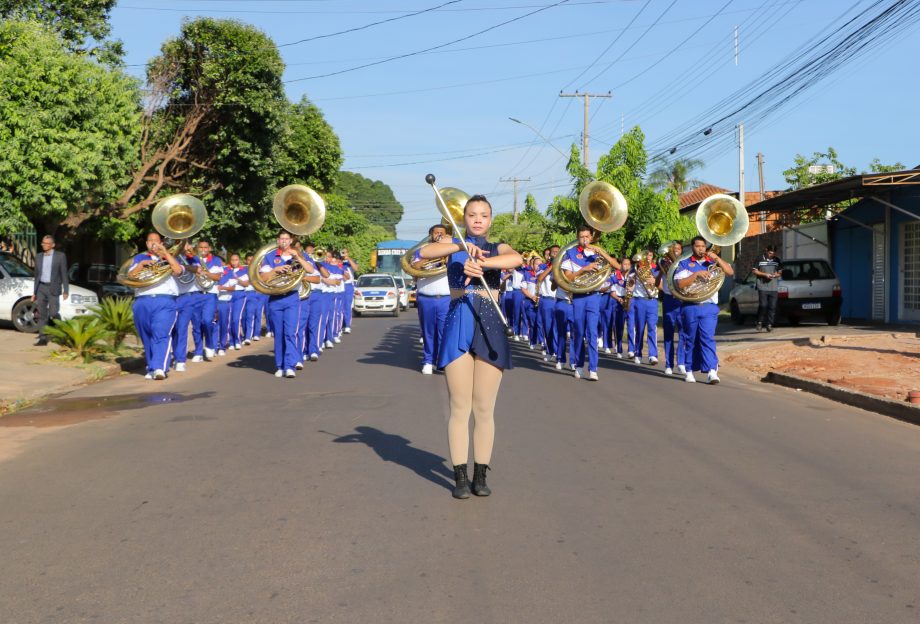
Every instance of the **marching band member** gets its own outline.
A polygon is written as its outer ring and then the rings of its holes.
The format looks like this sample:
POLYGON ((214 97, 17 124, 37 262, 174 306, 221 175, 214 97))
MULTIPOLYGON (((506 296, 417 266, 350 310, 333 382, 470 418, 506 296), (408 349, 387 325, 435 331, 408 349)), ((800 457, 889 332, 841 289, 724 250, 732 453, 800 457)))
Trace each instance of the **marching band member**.
MULTIPOLYGON (((172 334, 172 351, 174 359, 176 372, 185 372, 188 353, 188 341, 189 329, 192 328, 194 351, 193 357, 201 357, 203 347, 200 327, 201 303, 203 294, 194 279, 180 281, 176 279, 177 293, 177 321, 172 334)), ((176 257, 184 272, 193 277, 192 273, 188 271, 190 249, 187 242, 180 250, 176 257)))
POLYGON ((324 317, 325 325, 324 333, 325 337, 324 348, 332 348, 340 341, 336 333, 336 320, 340 310, 341 302, 341 296, 344 292, 344 271, 337 261, 331 249, 326 254, 324 264, 329 273, 328 281, 327 309, 324 317))
POLYGON ((250 345, 253 340, 259 340, 259 335, 261 332, 262 318, 261 295, 248 280, 248 268, 254 260, 254 256, 250 254, 246 256, 246 265, 242 267, 247 273, 247 282, 245 288, 245 296, 246 300, 244 309, 243 324, 244 328, 243 345, 250 345))
MULTIPOLYGON (((662 270, 657 277, 658 286, 661 293, 663 319, 662 320, 665 357, 665 375, 672 375, 675 361, 675 354, 679 372, 687 374, 683 363, 684 342, 678 338, 677 349, 674 348, 674 334, 676 329, 680 337, 680 322, 682 301, 671 294, 666 273, 662 270)), ((675 259, 683 254, 681 242, 674 240, 670 246, 671 253, 675 259)))
POLYGON ((347 248, 342 248, 341 254, 345 270, 345 278, 344 282, 345 288, 344 304, 343 333, 347 334, 351 334, 351 326, 355 287, 356 280, 359 268, 358 263, 350 257, 347 248))
MULTIPOLYGON (((692 383, 696 381, 692 372, 698 370, 707 374, 707 381, 711 384, 718 384, 720 380, 717 373, 718 363, 716 348, 715 333, 719 309, 718 304, 718 291, 711 298, 699 303, 683 302, 681 309, 681 340, 684 344, 684 364, 687 370, 685 381, 692 383)), ((727 277, 734 276, 733 268, 715 253, 706 250, 706 241, 700 235, 691 240, 693 255, 680 262, 674 276, 678 287, 683 290, 695 281, 709 281, 711 274, 708 269, 715 264, 721 268, 727 277)))
MULTIPOLYGON (((597 331, 600 299, 597 291, 586 293, 574 293, 572 299, 573 305, 572 310, 573 314, 572 351, 575 367, 574 375, 577 380, 583 377, 586 358, 588 365, 587 378, 592 381, 598 380, 597 371, 598 358, 597 345, 597 331), (585 351, 586 347, 588 352, 586 357, 585 351)), ((600 256, 614 268, 619 268, 619 262, 610 256, 598 246, 591 244, 595 232, 590 226, 582 225, 577 230, 578 244, 567 251, 561 265, 567 280, 573 281, 582 273, 593 271, 598 268, 597 260, 600 256)))
POLYGON ((613 300, 613 309, 611 315, 611 331, 613 339, 615 357, 622 360, 623 348, 622 344, 627 315, 626 306, 626 277, 631 269, 631 259, 625 256, 621 261, 621 268, 614 270, 612 274, 613 280, 611 284, 610 295, 613 300))
POLYGON ((568 342, 569 338, 573 333, 573 311, 572 294, 554 283, 552 276, 552 267, 550 267, 549 274, 545 279, 549 281, 554 285, 556 301, 555 300, 554 321, 555 333, 554 348, 556 359, 555 369, 560 370, 568 363, 574 371, 575 366, 574 349, 574 342, 570 348, 568 342))
POLYGON ((514 340, 519 342, 522 338, 524 333, 523 329, 524 321, 523 294, 521 290, 523 282, 523 273, 522 266, 517 266, 512 269, 509 281, 510 287, 510 300, 511 316, 507 318, 514 332, 514 340))
MULTIPOLYGON (((299 315, 299 299, 297 288, 283 294, 269 296, 268 308, 275 334, 274 348, 276 369, 275 377, 296 378, 295 366, 302 358, 297 342, 297 331, 299 315)), ((277 238, 277 249, 266 255, 259 270, 265 281, 270 281, 275 275, 289 272, 294 269, 295 262, 301 265, 306 272, 311 270, 301 254, 297 253, 291 248, 292 235, 282 229, 277 238)))
POLYGON ((522 287, 521 291, 523 296, 522 304, 524 313, 523 315, 527 325, 527 335, 529 339, 529 345, 531 350, 535 349, 538 342, 537 321, 538 296, 536 279, 537 273, 537 268, 540 264, 539 257, 533 257, 530 261, 529 266, 524 267, 522 272, 523 276, 522 287))
POLYGON ((611 353, 614 311, 616 302, 613 296, 613 286, 616 282, 618 270, 612 270, 608 278, 599 290, 601 295, 599 307, 597 349, 603 348, 606 355, 611 353))
MULTIPOLYGON (((204 342, 204 358, 210 360, 219 348, 218 340, 217 314, 218 288, 217 282, 223 274, 223 264, 219 257, 212 255, 209 241, 200 239, 197 246, 198 256, 188 258, 191 272, 205 271, 214 283, 201 299, 200 331, 204 342)), ((201 361, 200 355, 196 352, 193 362, 201 361)))
POLYGON ((500 283, 500 270, 517 268, 523 262, 520 255, 505 243, 489 243, 486 238, 492 221, 492 207, 483 195, 473 195, 464 207, 464 222, 469 255, 459 242, 431 243, 421 248, 421 257, 427 259, 448 257, 448 278, 452 298, 438 364, 445 372, 450 400, 450 416, 448 424, 448 438, 456 485, 452 493, 455 498, 467 499, 471 492, 467 471, 469 447, 469 423, 471 411, 474 419, 473 436, 474 471, 472 493, 483 497, 491 493, 486 481, 494 440, 494 409, 503 371, 511 368, 511 352, 499 315, 480 282, 479 277, 496 290, 500 283))
POLYGON ((330 277, 328 271, 322 263, 315 259, 315 246, 308 241, 304 246, 304 256, 315 269, 309 273, 309 281, 312 285, 311 296, 306 300, 310 303, 306 306, 307 318, 302 320, 305 324, 303 332, 303 361, 309 360, 314 361, 318 360, 321 349, 318 345, 320 328, 325 302, 325 294, 321 289, 322 279, 330 277))
POLYGON ((501 309, 508 323, 513 327, 513 319, 512 298, 511 283, 512 271, 508 270, 501 271, 500 302, 501 309))
POLYGON ((557 338, 555 328, 556 292, 552 279, 552 263, 559 250, 559 246, 552 246, 545 251, 545 263, 538 268, 539 273, 537 277, 539 296, 539 301, 537 309, 538 315, 538 322, 542 330, 544 345, 544 361, 548 362, 557 356, 556 345, 557 338))
POLYGON ((239 254, 233 253, 229 259, 230 265, 225 271, 225 275, 229 276, 224 283, 224 287, 230 286, 229 294, 230 298, 227 321, 224 326, 226 333, 223 338, 224 344, 227 348, 238 350, 242 349, 243 329, 242 320, 246 302, 245 287, 249 284, 248 271, 245 267, 241 266, 239 254))
MULTIPOLYGON (((416 295, 418 315, 423 342, 423 353, 422 374, 429 375, 433 374, 434 365, 437 361, 443 339, 445 325, 450 302, 450 289, 446 272, 438 276, 418 278, 416 295)), ((439 224, 429 227, 429 240, 435 244, 447 239, 448 233, 446 226, 439 224)), ((417 250, 411 266, 421 268, 426 262, 417 250)))
POLYGON ((634 321, 634 340, 635 346, 634 363, 641 364, 643 335, 647 335, 648 359, 649 365, 657 365, 658 361, 657 335, 658 305, 657 296, 652 297, 649 291, 654 291, 657 274, 657 267, 654 263, 654 253, 650 248, 644 251, 645 259, 650 268, 651 277, 646 280, 640 279, 637 272, 631 304, 631 309, 635 308, 634 321))
POLYGON ((135 297, 132 307, 135 325, 138 334, 144 346, 147 372, 144 378, 160 380, 165 379, 168 371, 171 355, 171 337, 178 315, 176 300, 178 294, 177 283, 174 278, 182 274, 184 269, 169 252, 163 244, 159 232, 150 232, 146 239, 147 252, 135 255, 131 266, 128 271, 129 277, 136 278, 145 267, 163 260, 169 264, 172 274, 160 283, 135 289, 135 297))
POLYGON ((303 368, 303 362, 309 358, 311 339, 311 330, 309 322, 314 302, 315 288, 320 281, 325 269, 321 270, 317 267, 317 263, 311 254, 301 248, 298 242, 296 250, 300 252, 310 269, 306 271, 303 280, 311 284, 311 295, 300 300, 300 306, 298 324, 298 344, 300 348, 300 358, 294 367, 299 370, 303 368))

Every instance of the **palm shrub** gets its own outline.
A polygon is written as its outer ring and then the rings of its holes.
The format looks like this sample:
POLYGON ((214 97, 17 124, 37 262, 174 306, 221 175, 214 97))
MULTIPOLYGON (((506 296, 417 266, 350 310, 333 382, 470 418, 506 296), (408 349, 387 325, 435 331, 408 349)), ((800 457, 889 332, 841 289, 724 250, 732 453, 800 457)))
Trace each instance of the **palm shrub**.
POLYGON ((113 350, 117 352, 120 348, 126 336, 131 335, 136 335, 136 331, 133 318, 132 301, 130 297, 104 297, 97 305, 89 306, 95 318, 99 319, 105 328, 112 333, 111 345, 113 350))
POLYGON ((73 351, 75 355, 83 358, 84 362, 89 362, 96 356, 109 349, 106 343, 112 340, 113 334, 98 317, 90 315, 81 315, 66 321, 57 321, 56 323, 47 325, 44 330, 45 334, 51 341, 61 345, 73 351))

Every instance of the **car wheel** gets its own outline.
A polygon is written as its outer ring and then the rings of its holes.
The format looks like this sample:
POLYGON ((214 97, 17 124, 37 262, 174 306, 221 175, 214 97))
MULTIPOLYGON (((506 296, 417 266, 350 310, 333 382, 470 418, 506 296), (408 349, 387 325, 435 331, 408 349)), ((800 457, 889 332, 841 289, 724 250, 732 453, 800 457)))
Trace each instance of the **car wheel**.
POLYGON ((398 306, 394 308, 391 313, 392 316, 398 318, 400 313, 399 306, 398 306))
POLYGON ((745 321, 745 317, 741 313, 740 309, 736 300, 732 300, 730 304, 730 313, 732 322, 738 325, 743 325, 745 321))
POLYGON ((840 324, 841 318, 841 312, 839 308, 828 312, 826 318, 827 324, 830 326, 836 326, 840 324))
POLYGON ((357 317, 361 317, 362 313, 362 312, 355 310, 353 312, 353 316, 357 318, 357 317))
POLYGON ((12 316, 15 328, 20 332, 29 333, 37 333, 39 323, 37 305, 29 299, 23 299, 16 303, 12 311, 12 316))

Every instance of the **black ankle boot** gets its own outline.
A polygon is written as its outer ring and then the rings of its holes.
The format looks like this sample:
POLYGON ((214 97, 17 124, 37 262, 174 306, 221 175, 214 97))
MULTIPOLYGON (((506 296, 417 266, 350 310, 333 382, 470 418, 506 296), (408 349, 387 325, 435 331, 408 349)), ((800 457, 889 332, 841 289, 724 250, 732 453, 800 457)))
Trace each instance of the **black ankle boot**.
POLYGON ((466 464, 458 465, 453 466, 456 485, 452 493, 454 498, 463 499, 469 498, 471 493, 468 475, 468 468, 466 464))
POLYGON ((486 483, 486 471, 490 469, 489 465, 474 463, 474 474, 472 486, 472 493, 478 496, 488 496, 492 493, 486 483))

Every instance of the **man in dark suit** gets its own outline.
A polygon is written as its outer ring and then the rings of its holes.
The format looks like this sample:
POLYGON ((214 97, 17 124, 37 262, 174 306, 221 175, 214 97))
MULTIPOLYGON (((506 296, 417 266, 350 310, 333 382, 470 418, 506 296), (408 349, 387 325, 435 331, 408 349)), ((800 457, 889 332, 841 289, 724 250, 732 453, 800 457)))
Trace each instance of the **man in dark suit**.
POLYGON ((69 286, 66 257, 64 253, 54 250, 55 244, 54 238, 50 235, 45 235, 41 242, 43 253, 36 258, 36 264, 33 296, 32 301, 37 303, 39 315, 39 336, 36 346, 42 346, 47 344, 47 339, 44 334, 44 328, 51 319, 58 317, 60 302, 59 297, 62 293, 65 300, 69 295, 69 286))

